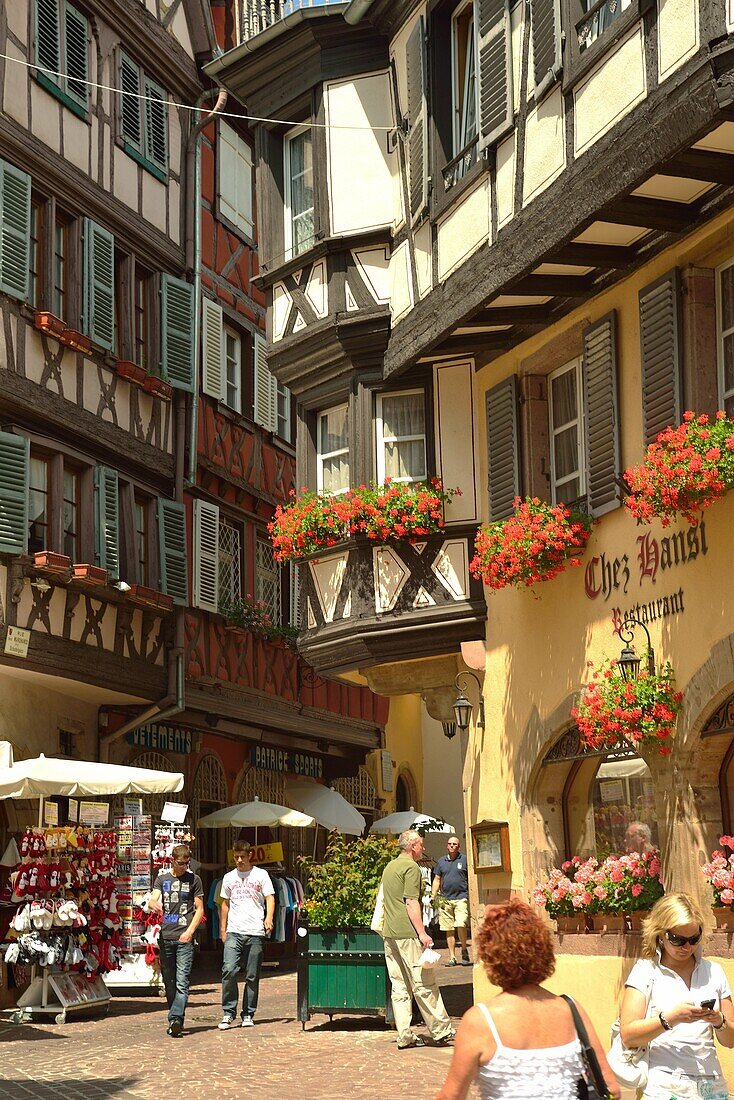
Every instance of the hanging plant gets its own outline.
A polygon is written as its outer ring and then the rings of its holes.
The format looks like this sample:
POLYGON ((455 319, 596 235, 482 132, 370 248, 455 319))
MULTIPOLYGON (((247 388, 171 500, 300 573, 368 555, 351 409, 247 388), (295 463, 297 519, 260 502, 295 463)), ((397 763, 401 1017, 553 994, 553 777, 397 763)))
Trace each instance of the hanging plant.
POLYGON ((703 511, 723 496, 734 483, 734 421, 720 410, 712 423, 705 414, 696 417, 692 411, 685 411, 682 425, 666 428, 647 449, 643 463, 625 470, 624 478, 630 491, 624 503, 636 519, 648 523, 658 517, 666 527, 681 515, 692 525, 696 525, 703 511))
POLYGON ((338 544, 356 535, 362 535, 381 543, 394 539, 409 539, 436 533, 444 527, 443 510, 445 505, 462 492, 458 489, 445 489, 439 478, 433 478, 430 483, 396 483, 388 479, 381 485, 371 483, 337 496, 315 493, 304 489, 299 499, 291 490, 292 502, 276 508, 274 520, 268 528, 278 561, 295 560, 338 544))
POLYGON ((644 745, 658 745, 660 755, 669 755, 671 751, 669 743, 682 702, 682 694, 675 690, 673 668, 667 663, 659 675, 643 671, 634 679, 626 681, 616 660, 604 664, 593 673, 591 681, 586 684, 578 703, 571 712, 583 741, 592 750, 614 748, 622 737, 637 748, 644 745))
POLYGON ((567 565, 576 566, 581 564, 578 555, 584 551, 593 524, 589 516, 571 510, 564 504, 552 505, 535 497, 517 498, 514 502, 515 511, 512 517, 480 528, 475 539, 475 555, 470 565, 471 573, 493 589, 500 589, 510 585, 517 587, 530 587, 538 582, 550 580, 566 569, 567 565))

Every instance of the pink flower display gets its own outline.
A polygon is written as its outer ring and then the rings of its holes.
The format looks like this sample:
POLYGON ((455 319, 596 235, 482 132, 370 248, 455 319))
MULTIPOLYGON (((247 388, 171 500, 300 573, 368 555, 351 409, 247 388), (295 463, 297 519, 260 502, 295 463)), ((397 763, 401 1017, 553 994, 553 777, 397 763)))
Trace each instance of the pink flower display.
POLYGON ((562 869, 553 868, 545 879, 538 882, 531 893, 534 904, 545 908, 553 919, 569 916, 582 912, 591 915, 598 913, 608 914, 625 913, 649 909, 664 892, 660 879, 661 866, 658 853, 654 850, 649 852, 612 855, 600 863, 593 857, 583 860, 577 856, 564 863, 562 869))
MULTIPOLYGON (((734 854, 727 857, 726 853, 720 849, 716 849, 712 854, 709 862, 703 864, 701 869, 705 879, 711 884, 714 897, 714 905, 726 908, 734 909, 734 854)), ((734 837, 725 835, 718 839, 723 848, 734 849, 734 837)))

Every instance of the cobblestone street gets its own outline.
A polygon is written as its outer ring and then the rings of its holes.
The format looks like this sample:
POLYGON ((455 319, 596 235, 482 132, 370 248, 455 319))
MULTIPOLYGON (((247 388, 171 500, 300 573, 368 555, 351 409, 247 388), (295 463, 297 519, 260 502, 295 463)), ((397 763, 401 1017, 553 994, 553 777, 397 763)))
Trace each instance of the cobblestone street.
MULTIPOLYGON (((301 1100, 371 1100, 375 1097, 398 1100, 419 1095, 430 1099, 441 1083, 451 1057, 450 1050, 429 1047, 411 1051, 397 1051, 394 1033, 372 1018, 314 1016, 304 1032, 296 1018, 296 974, 266 967, 261 985, 258 1024, 254 1029, 219 1032, 216 1026, 221 1017, 216 957, 209 954, 198 959, 188 1011, 186 1037, 178 1042, 167 1037, 164 999, 147 994, 128 996, 115 995, 107 1016, 70 1016, 64 1026, 46 1022, 17 1026, 0 1020, 0 1096, 5 1100, 90 1100, 94 1098, 152 1098, 181 1095, 233 1100, 252 1088, 269 1097, 295 1095, 301 1100)), ((448 1012, 458 1018, 471 1003, 471 969, 442 969, 439 976, 448 1012)))

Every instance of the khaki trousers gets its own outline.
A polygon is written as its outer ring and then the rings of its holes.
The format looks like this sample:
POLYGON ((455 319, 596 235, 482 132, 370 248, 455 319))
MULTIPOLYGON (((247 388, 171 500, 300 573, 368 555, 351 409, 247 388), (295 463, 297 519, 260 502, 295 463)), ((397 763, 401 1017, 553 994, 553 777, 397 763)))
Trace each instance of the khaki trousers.
POLYGON ((391 998, 400 1047, 414 1042, 411 1026, 412 1006, 410 998, 414 997, 431 1036, 436 1041, 453 1034, 452 1024, 442 1000, 434 970, 420 968, 418 961, 423 951, 418 938, 385 938, 384 945, 386 963, 392 986, 391 998))

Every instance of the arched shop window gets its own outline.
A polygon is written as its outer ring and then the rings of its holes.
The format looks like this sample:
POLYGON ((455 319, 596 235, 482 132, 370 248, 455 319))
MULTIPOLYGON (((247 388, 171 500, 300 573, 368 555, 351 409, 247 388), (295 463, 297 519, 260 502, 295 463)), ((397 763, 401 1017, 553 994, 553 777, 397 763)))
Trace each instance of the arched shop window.
MULTIPOLYGON (((169 772, 181 771, 165 755, 154 751, 144 751, 130 761, 130 766, 146 769, 169 772)), ((170 802, 183 803, 187 801, 186 793, 183 788, 180 792, 167 794, 149 795, 143 797, 143 810, 145 814, 150 814, 154 821, 159 820, 165 803, 170 802)), ((110 821, 123 814, 125 795, 115 795, 110 800, 110 821)))
POLYGON ((562 818, 562 854, 567 858, 575 854, 586 855, 593 854, 600 860, 609 855, 658 846, 659 841, 650 771, 644 760, 626 743, 622 742, 612 750, 604 752, 590 750, 584 745, 576 728, 572 727, 559 738, 544 758, 540 787, 548 803, 561 806, 562 818))
POLYGON ((376 789, 368 771, 364 766, 360 766, 356 776, 339 778, 334 781, 333 787, 362 814, 366 821, 366 830, 368 830, 375 818, 376 796, 376 789))
POLYGON ((734 694, 726 699, 713 713, 702 728, 700 760, 705 760, 708 765, 709 774, 715 773, 713 768, 718 762, 718 774, 721 809, 721 830, 723 834, 730 834, 734 824, 734 694))

